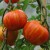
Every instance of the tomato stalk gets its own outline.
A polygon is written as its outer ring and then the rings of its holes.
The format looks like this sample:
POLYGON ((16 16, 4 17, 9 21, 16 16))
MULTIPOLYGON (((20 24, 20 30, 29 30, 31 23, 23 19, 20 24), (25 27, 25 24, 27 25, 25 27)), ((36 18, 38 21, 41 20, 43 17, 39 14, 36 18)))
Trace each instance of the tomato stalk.
POLYGON ((6 30, 5 39, 6 50, 9 50, 7 44, 7 40, 8 30, 6 30))
POLYGON ((7 7, 4 11, 2 18, 2 25, 3 23, 3 18, 6 11, 10 11, 13 10, 13 3, 12 5, 11 0, 9 0, 8 6, 7 7))
POLYGON ((37 0, 38 4, 40 8, 41 16, 42 17, 44 18, 41 18, 42 24, 42 25, 46 24, 48 28, 48 32, 49 30, 49 26, 46 20, 47 20, 47 10, 45 6, 43 4, 42 6, 42 1, 41 0, 37 0))
POLYGON ((11 1, 12 0, 9 0, 8 7, 6 8, 9 8, 9 12, 11 10, 13 10, 13 5, 11 1))
POLYGON ((2 18, 2 25, 3 23, 3 19, 5 12, 8 10, 7 7, 4 11, 2 18))
MULTIPOLYGON (((49 26, 46 20, 47 18, 47 11, 45 6, 43 5, 41 0, 37 0, 38 4, 40 8, 40 11, 42 15, 41 16, 41 20, 43 27, 45 23, 45 26, 47 26, 49 32, 49 26)), ((47 44, 48 43, 49 45, 49 42, 47 42, 46 45, 43 46, 42 44, 42 46, 47 50, 49 50, 49 48, 47 44)))
POLYGON ((6 50, 9 50, 7 44, 7 39, 8 29, 7 31, 5 27, 5 30, 3 31, 4 35, 3 33, 4 39, 2 47, 2 50, 4 49, 4 46, 6 50))
MULTIPOLYGON (((8 35, 8 29, 6 28, 6 30, 4 30, 5 34, 3 36, 4 36, 4 41, 3 41, 2 50, 4 49, 4 47, 6 47, 6 50, 9 50, 8 46, 7 46, 7 35, 8 35), (5 31, 6 31, 6 32, 5 31)), ((13 9, 13 4, 11 3, 11 0, 9 0, 8 7, 4 10, 3 16, 2 16, 2 24, 3 24, 4 13, 5 14, 5 12, 9 11, 13 9)))

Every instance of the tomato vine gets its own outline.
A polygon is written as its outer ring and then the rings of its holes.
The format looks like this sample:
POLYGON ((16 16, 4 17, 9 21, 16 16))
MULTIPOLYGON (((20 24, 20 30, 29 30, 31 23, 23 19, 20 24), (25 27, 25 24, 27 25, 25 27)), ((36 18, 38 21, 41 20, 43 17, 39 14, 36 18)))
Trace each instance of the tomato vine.
MULTIPOLYGON (((11 48, 10 50, 13 49, 13 50, 16 50, 17 49, 17 50, 22 50, 22 49, 25 50, 25 49, 28 48, 28 50, 30 50, 33 49, 35 47, 34 45, 32 46, 32 44, 25 39, 25 37, 22 38, 22 39, 17 39, 17 41, 15 42, 14 48, 10 47, 9 45, 7 45, 7 35, 8 35, 8 29, 6 28, 6 30, 5 29, 3 29, 4 30, 3 33, 4 33, 5 30, 5 34, 4 34, 4 41, 3 41, 3 44, 1 49, 4 50, 5 47, 5 50, 9 50, 9 48, 11 48), (25 47, 27 47, 25 48, 25 47), (9 47, 8 46, 9 46, 9 47), (30 48, 31 47, 31 48, 30 48)), ((40 21, 40 24, 45 27, 47 27, 48 32, 50 33, 49 31, 50 31, 49 29, 49 26, 47 22, 47 10, 46 7, 43 4, 41 0, 36 0, 38 4, 38 6, 36 10, 37 11, 36 13, 39 15, 37 17, 32 16, 32 18, 30 18, 31 20, 37 20, 40 21)), ((5 27, 3 23, 3 19, 6 12, 10 12, 10 11, 13 11, 17 9, 20 9, 22 10, 25 11, 26 8, 27 8, 28 5, 31 5, 32 7, 36 8, 36 6, 35 5, 33 5, 33 1, 31 2, 29 0, 26 1, 26 0, 22 1, 22 2, 18 2, 16 6, 13 5, 14 3, 12 3, 12 0, 9 0, 9 2, 7 8, 4 11, 3 15, 2 15, 2 25, 3 25, 3 28, 5 27), (22 4, 23 4, 23 5, 22 4)), ((49 40, 45 43, 41 45, 40 45, 42 48, 44 48, 44 50, 49 50, 50 43, 49 40)), ((22 34, 23 30, 21 31, 21 35, 24 35, 22 34)), ((20 38, 20 35, 18 35, 19 37, 20 38)), ((50 39, 50 36, 49 36, 49 39, 50 39)), ((29 20, 28 20, 29 21, 29 20)), ((50 34, 49 34, 50 35, 50 34)))

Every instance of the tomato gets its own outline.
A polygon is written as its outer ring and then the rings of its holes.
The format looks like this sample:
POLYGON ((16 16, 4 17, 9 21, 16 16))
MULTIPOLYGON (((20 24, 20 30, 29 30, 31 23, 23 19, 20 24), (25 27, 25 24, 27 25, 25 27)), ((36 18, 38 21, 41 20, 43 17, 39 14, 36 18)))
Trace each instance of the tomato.
POLYGON ((10 46, 14 45, 15 40, 16 40, 18 35, 18 31, 8 31, 7 42, 7 44, 11 45, 10 46))
POLYGON ((0 41, 3 41, 4 37, 3 36, 3 30, 2 32, 3 28, 4 27, 0 26, 0 41))
MULTIPOLYGON (((15 3, 19 1, 20 0, 12 0, 12 3, 15 3)), ((8 0, 3 0, 7 3, 10 1, 8 0)))
POLYGON ((26 25, 25 25, 23 30, 23 34, 26 40, 33 44, 34 45, 41 45, 46 42, 47 42, 47 41, 49 38, 49 34, 47 29, 38 23, 38 21, 34 20, 31 21, 26 23, 26 25))
MULTIPOLYGON (((14 45, 15 40, 16 40, 18 35, 18 31, 8 31, 7 38, 7 44, 11 46, 14 45)), ((2 30, 4 29, 2 28, 4 27, 0 26, 0 41, 3 41, 4 39, 3 33, 4 34, 2 30)))
POLYGON ((18 14, 19 26, 18 24, 19 29, 23 28, 27 22, 27 15, 21 10, 17 10, 13 11, 17 14, 18 14))
POLYGON ((27 21, 27 15, 21 10, 16 10, 9 12, 4 15, 3 22, 5 27, 9 30, 15 30, 18 29, 16 30, 20 29, 24 27, 27 21))

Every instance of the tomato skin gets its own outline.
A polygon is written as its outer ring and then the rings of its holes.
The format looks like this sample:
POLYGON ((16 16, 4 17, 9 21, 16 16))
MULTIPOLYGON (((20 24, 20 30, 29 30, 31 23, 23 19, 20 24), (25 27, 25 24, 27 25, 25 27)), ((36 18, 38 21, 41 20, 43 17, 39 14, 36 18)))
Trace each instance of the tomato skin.
MULTIPOLYGON (((19 1, 20 0, 12 0, 12 3, 15 3, 19 1)), ((3 0, 7 3, 10 1, 8 0, 3 0)))
MULTIPOLYGON (((16 40, 18 35, 18 31, 8 31, 7 38, 7 44, 11 46, 14 45, 15 40, 16 40)), ((2 28, 4 27, 0 26, 0 41, 3 41, 4 39, 3 33, 4 34, 2 30, 4 29, 2 28)))
POLYGON ((27 40, 34 45, 41 45, 47 41, 49 37, 49 35, 48 30, 39 24, 38 21, 36 23, 35 20, 32 21, 28 22, 27 22, 23 30, 23 34, 26 40, 27 40))
POLYGON ((19 25, 19 29, 23 28, 27 22, 27 15, 21 10, 16 10, 14 11, 17 15, 18 14, 19 23, 18 27, 19 25))
POLYGON ((14 45, 15 41, 16 40, 18 35, 18 31, 8 31, 7 42, 7 44, 11 46, 14 45))
POLYGON ((9 30, 17 30, 23 28, 27 21, 27 17, 25 13, 21 10, 15 10, 10 12, 9 12, 6 14, 5 15, 3 19, 4 26, 9 30))

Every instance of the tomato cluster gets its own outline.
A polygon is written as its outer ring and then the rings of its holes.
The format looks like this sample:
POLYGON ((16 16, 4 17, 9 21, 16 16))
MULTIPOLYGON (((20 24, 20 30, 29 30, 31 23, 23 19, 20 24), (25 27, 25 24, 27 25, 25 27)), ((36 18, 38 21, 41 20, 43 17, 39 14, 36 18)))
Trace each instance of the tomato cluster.
MULTIPOLYGON (((11 3, 16 3, 20 1, 18 0, 10 0, 13 2, 11 3)), ((9 0, 3 0, 7 3, 9 3, 9 0)))
MULTIPOLYGON (((7 44, 12 45, 14 45, 14 43, 18 35, 18 30, 23 29, 23 35, 25 39, 34 45, 41 45, 46 42, 47 42, 49 37, 49 33, 47 29, 41 25, 39 21, 35 20, 29 21, 27 23, 27 16, 22 10, 16 9, 18 10, 14 10, 9 12, 4 15, 3 19, 3 23, 4 25, 8 30, 7 44)), ((4 38, 3 35, 2 31, 3 33, 2 28, 0 31, 2 36, 0 36, 0 39, 2 42, 4 38)))
MULTIPOLYGON (((8 34, 7 39, 7 44, 11 46, 15 44, 14 43, 18 35, 18 30, 23 28, 27 22, 27 15, 21 10, 17 10, 19 9, 15 10, 9 12, 4 15, 3 22, 4 25, 8 30, 7 36, 8 34)), ((0 41, 3 41, 4 39, 3 33, 4 34, 2 30, 4 29, 2 28, 4 27, 0 26, 0 41)))

